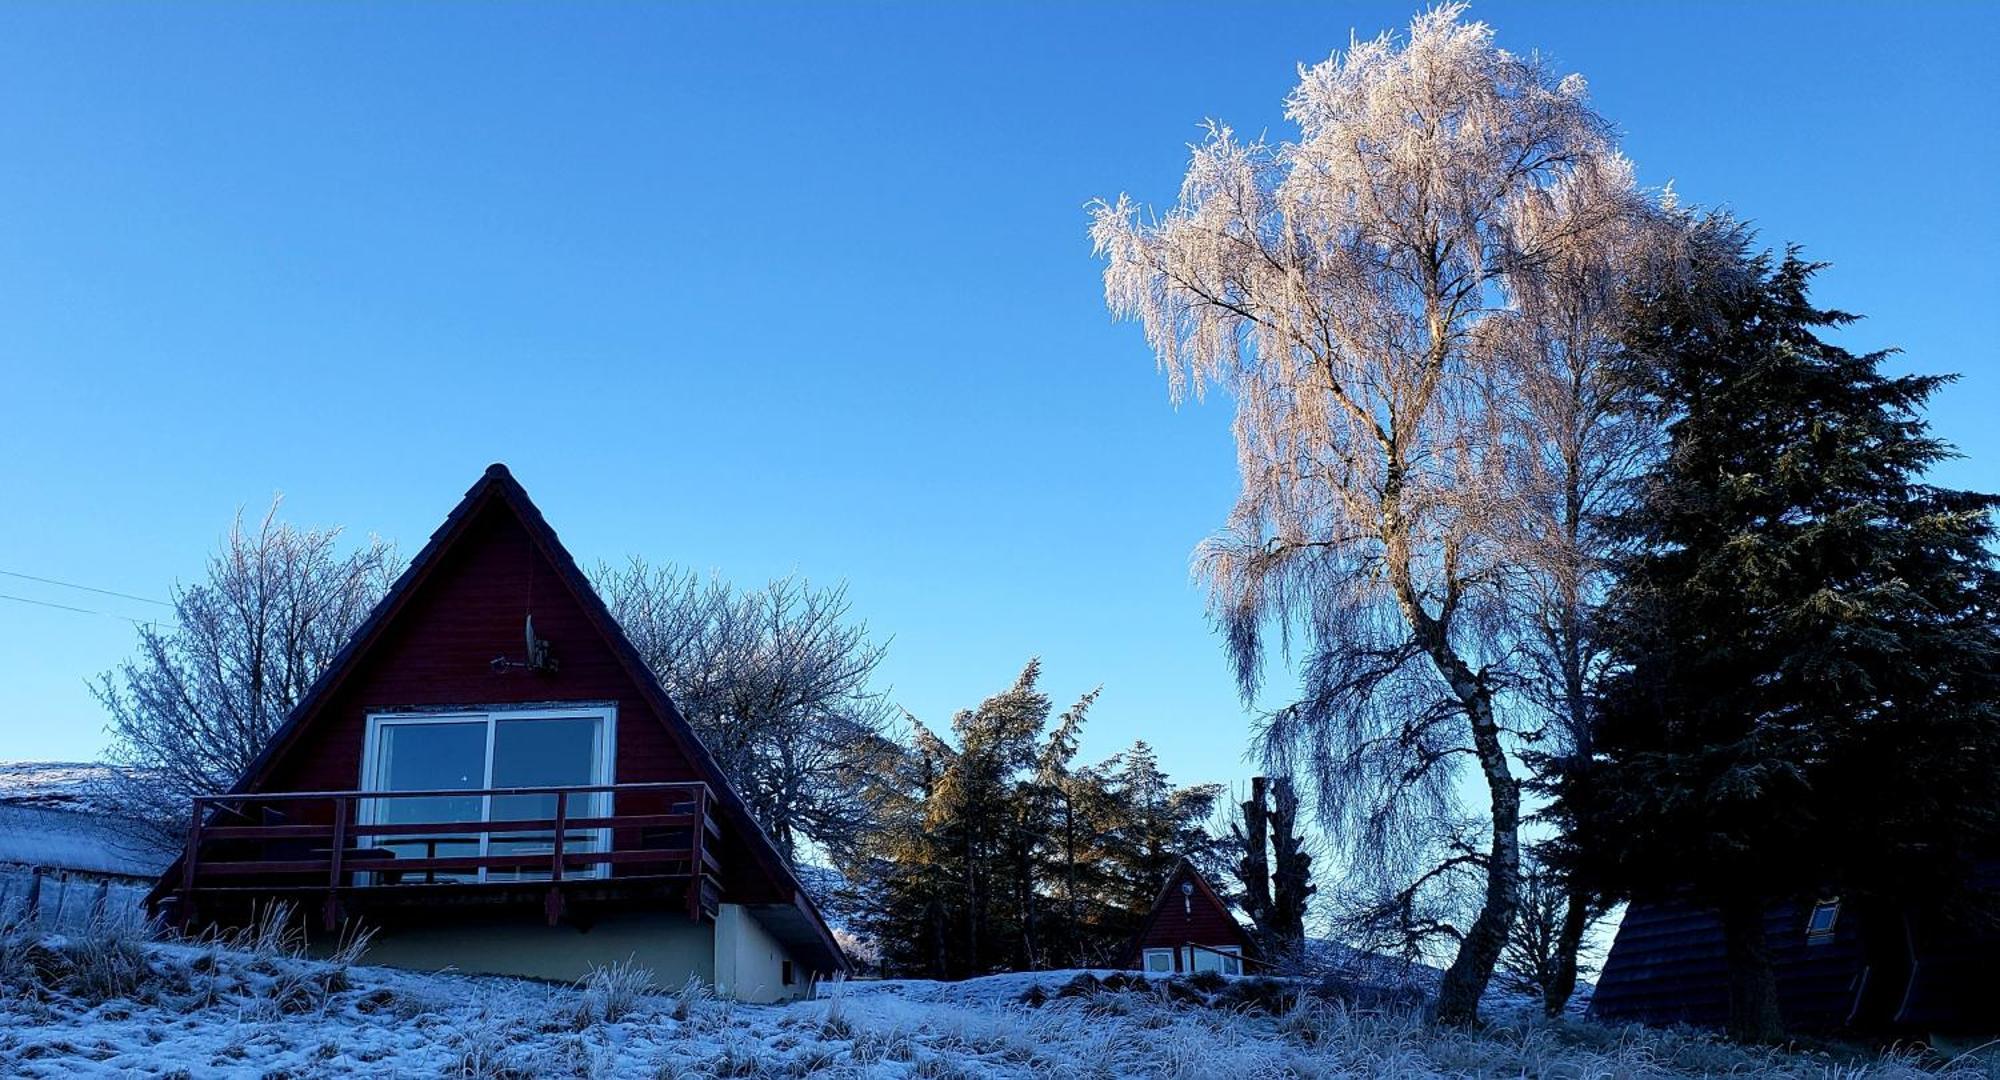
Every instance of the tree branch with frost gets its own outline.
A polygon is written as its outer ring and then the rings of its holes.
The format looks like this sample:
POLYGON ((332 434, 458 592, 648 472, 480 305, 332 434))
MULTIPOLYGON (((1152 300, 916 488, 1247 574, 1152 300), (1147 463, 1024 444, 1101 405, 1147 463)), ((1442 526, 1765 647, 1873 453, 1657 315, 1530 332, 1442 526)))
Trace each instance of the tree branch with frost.
POLYGON ((1213 121, 1192 151, 1176 205, 1144 220, 1128 195, 1091 204, 1091 235, 1112 313, 1139 323, 1177 403, 1216 384, 1232 393, 1241 490, 1223 535, 1201 547, 1197 562, 1246 700, 1260 684, 1267 635, 1305 644, 1299 700, 1269 715, 1261 736, 1270 757, 1307 763, 1319 812, 1353 860, 1430 890, 1474 863, 1439 846, 1440 822, 1457 820, 1455 765, 1472 760, 1488 785, 1489 845, 1477 861, 1486 877, 1443 991, 1440 1015, 1469 1021, 1503 943, 1517 889, 1521 795, 1498 688, 1510 684, 1523 641, 1547 637, 1546 623, 1520 611, 1515 586, 1549 564, 1520 508, 1542 495, 1520 463, 1527 435, 1513 418, 1564 421, 1537 381, 1564 353, 1529 346, 1561 336, 1565 312, 1541 300, 1563 293, 1562 276, 1617 258, 1616 241, 1646 209, 1605 122, 1587 107, 1581 80, 1495 47, 1490 30, 1450 4, 1419 15, 1400 38, 1386 35, 1305 69, 1285 106, 1298 137, 1285 143, 1243 142, 1213 121))

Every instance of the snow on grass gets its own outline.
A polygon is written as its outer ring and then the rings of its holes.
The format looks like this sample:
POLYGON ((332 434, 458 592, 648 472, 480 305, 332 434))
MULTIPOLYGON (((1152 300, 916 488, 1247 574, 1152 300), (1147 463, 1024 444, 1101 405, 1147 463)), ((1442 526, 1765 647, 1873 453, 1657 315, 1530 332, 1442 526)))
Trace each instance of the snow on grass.
POLYGON ((1200 977, 1148 983, 1124 974, 1060 972, 1004 975, 950 984, 919 981, 835 982, 813 1000, 765 1007, 717 999, 697 983, 660 989, 634 964, 613 966, 576 987, 450 974, 423 974, 301 958, 282 932, 248 933, 228 942, 158 943, 118 929, 65 935, 0 928, 0 1076, 139 1076, 297 1078, 338 1076, 508 1078, 522 1077, 955 1078, 1320 1078, 1366 1076, 1531 1076, 1647 1078, 1693 1074, 1798 1077, 1988 1076, 1986 1064, 1898 1055, 1851 1060, 1820 1054, 1741 1050, 1696 1033, 1517 1020, 1476 1033, 1434 1029, 1408 1008, 1365 1008, 1343 997, 1323 998, 1273 980, 1200 977))

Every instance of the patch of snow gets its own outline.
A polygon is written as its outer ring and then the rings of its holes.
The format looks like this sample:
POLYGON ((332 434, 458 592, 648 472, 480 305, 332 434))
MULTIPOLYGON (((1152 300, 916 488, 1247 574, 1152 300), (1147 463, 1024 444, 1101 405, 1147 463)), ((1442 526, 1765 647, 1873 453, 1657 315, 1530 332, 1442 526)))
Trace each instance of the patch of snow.
POLYGON ((116 768, 105 764, 89 762, 26 761, 0 761, 0 804, 38 806, 43 808, 101 813, 115 813, 115 808, 104 805, 102 792, 116 775, 116 768))
POLYGON ((115 820, 93 813, 48 808, 38 805, 0 804, 0 864, 49 868, 138 879, 156 877, 172 859, 171 853, 163 852, 136 838, 130 830, 122 829, 115 820))
POLYGON ((1734 1048, 1693 1032, 1650 1032, 1588 1024, 1506 1024, 1484 1033, 1431 1028, 1410 1012, 1378 1012, 1305 998, 1276 1012, 1218 1007, 1162 990, 1162 985, 1050 997, 1038 1008, 1021 1000, 1035 986, 1052 993, 1082 973, 1059 971, 998 975, 949 984, 915 980, 835 982, 812 1000, 757 1007, 716 999, 696 987, 636 994, 610 1016, 597 988, 336 965, 266 951, 17 933, 0 936, 0 1075, 28 1077, 433 1077, 842 1077, 869 1080, 1213 1078, 1620 1076, 1643 1080, 1693 1074, 1865 1077, 1919 1075, 1904 1057, 1855 1064, 1826 1057, 1734 1048))

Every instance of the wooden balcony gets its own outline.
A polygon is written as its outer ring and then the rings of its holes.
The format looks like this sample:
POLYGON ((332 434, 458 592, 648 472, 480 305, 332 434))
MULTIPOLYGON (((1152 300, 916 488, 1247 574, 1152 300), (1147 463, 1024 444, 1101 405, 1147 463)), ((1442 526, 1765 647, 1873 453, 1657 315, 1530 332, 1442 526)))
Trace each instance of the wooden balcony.
POLYGON ((517 903, 539 899, 552 926, 561 919, 571 898, 669 898, 682 904, 691 919, 713 918, 721 896, 713 792, 697 782, 399 792, 330 791, 262 793, 198 797, 176 888, 168 898, 170 918, 185 926, 204 913, 270 900, 321 901, 322 923, 331 931, 355 908, 425 907, 456 903, 517 903), (495 818, 501 800, 554 806, 550 817, 495 818), (479 817, 437 813, 441 801, 461 809, 475 800, 479 817))

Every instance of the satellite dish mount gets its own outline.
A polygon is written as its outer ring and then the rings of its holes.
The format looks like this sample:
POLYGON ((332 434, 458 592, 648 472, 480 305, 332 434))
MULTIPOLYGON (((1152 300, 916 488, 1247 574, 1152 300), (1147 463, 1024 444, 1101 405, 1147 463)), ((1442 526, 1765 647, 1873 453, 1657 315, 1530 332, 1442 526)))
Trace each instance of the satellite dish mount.
POLYGON ((531 614, 525 619, 524 636, 525 659, 515 660, 503 655, 491 660, 491 668, 497 673, 515 669, 522 669, 541 674, 552 674, 558 670, 558 663, 552 654, 549 643, 535 634, 531 614))

